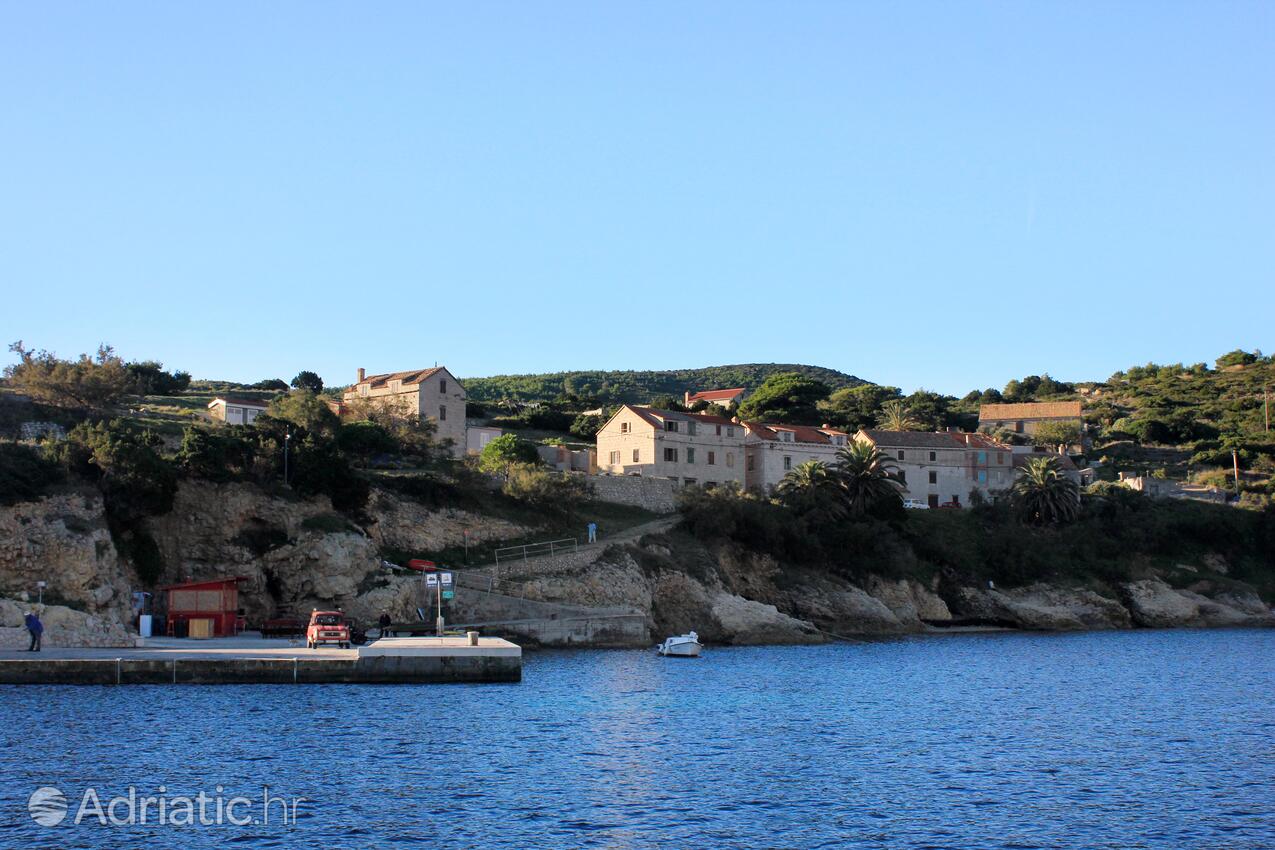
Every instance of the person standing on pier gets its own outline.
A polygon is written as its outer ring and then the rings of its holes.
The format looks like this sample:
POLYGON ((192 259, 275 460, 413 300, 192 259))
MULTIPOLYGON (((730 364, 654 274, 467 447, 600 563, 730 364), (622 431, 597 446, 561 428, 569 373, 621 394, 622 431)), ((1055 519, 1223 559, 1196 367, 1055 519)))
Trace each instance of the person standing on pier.
POLYGON ((587 526, 588 538, 588 543, 594 543, 597 539, 597 523, 590 521, 587 526))
POLYGON ((26 614, 25 621, 25 625, 30 634, 31 638, 30 646, 28 651, 40 651, 43 626, 37 614, 33 611, 26 614))

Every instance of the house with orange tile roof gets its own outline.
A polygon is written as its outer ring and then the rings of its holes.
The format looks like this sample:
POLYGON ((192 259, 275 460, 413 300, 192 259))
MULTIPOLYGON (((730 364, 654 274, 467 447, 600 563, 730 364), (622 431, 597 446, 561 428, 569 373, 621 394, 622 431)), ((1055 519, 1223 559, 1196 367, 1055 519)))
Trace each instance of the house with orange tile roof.
POLYGON ((742 400, 745 391, 744 387, 731 389, 720 389, 695 392, 684 392, 684 403, 688 408, 700 402, 721 406, 727 408, 736 408, 742 400))
POLYGON ((874 444, 897 468, 905 487, 904 498, 919 500, 934 508, 947 504, 967 506, 974 489, 989 500, 1012 485, 1014 461, 1013 449, 983 433, 890 431, 880 429, 861 429, 854 438, 874 444))
POLYGON ((437 367, 389 373, 368 376, 363 368, 358 368, 358 381, 343 393, 342 408, 354 407, 360 402, 392 406, 402 413, 417 416, 434 422, 437 428, 436 439, 450 446, 450 450, 455 457, 462 457, 466 450, 466 394, 462 384, 444 367, 437 367))
POLYGON ((668 478, 683 484, 714 486, 727 483, 745 484, 744 454, 745 428, 743 424, 723 417, 625 404, 597 432, 597 470, 604 474, 668 478))
POLYGON ((788 473, 802 463, 813 460, 832 465, 836 459, 836 452, 848 444, 851 435, 825 424, 819 427, 787 424, 746 422, 745 450, 746 454, 745 479, 747 488, 769 493, 788 473))

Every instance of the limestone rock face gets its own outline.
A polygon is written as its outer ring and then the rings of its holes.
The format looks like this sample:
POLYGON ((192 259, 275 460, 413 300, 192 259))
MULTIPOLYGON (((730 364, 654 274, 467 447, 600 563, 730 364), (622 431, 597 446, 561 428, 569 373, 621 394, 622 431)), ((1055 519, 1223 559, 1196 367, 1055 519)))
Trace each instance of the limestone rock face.
POLYGON ((128 593, 131 582, 126 565, 116 550, 106 526, 101 498, 94 491, 55 494, 42 499, 0 508, 0 593, 12 596, 36 598, 36 581, 47 581, 46 598, 64 601, 84 610, 121 616, 128 611, 128 593))
POLYGON ((869 594, 884 604, 900 623, 918 631, 924 627, 924 621, 949 621, 953 617, 946 603, 935 593, 916 580, 902 579, 892 582, 877 576, 870 576, 866 588, 869 594))
POLYGON ((812 624, 791 617, 778 611, 775 606, 745 599, 739 596, 720 591, 709 596, 710 613, 721 633, 727 636, 727 642, 734 644, 783 644, 820 642, 824 639, 812 624))
POLYGON ((136 645, 137 639, 120 621, 110 616, 100 616, 57 605, 39 606, 0 597, 0 649, 24 649, 29 646, 30 637, 24 625, 24 617, 28 610, 36 610, 44 627, 42 647, 75 647, 84 646, 107 647, 130 647, 136 645))
POLYGON ((529 535, 532 531, 523 526, 500 519, 480 516, 452 508, 431 510, 421 504, 405 500, 386 490, 374 488, 366 511, 374 520, 367 529, 369 535, 378 545, 408 551, 424 552, 441 550, 451 546, 464 546, 467 532, 471 544, 494 540, 506 540, 529 535))
POLYGON ((630 607, 650 611, 653 605, 651 584, 629 551, 623 549, 618 552, 608 552, 584 571, 573 573, 559 573, 533 577, 522 584, 523 593, 530 599, 597 607, 630 607))
POLYGON ((1198 599, 1189 597, 1176 591, 1158 579, 1149 579, 1122 585, 1121 590, 1124 601, 1129 610, 1134 624, 1145 627, 1163 628, 1198 625, 1200 621, 1200 607, 1198 599))
POLYGON ((1130 613, 1118 600, 1102 596, 1086 588, 1068 588, 1035 583, 1029 587, 1003 591, 1000 595, 1006 599, 1005 607, 1024 628, 1061 630, 1129 628, 1131 624, 1130 613))

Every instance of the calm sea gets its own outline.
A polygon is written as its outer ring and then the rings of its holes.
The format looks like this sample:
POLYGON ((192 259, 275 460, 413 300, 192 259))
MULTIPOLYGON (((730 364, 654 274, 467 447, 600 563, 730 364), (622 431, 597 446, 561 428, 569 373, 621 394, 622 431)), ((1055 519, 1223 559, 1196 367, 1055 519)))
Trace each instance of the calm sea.
POLYGON ((0 757, 0 847, 474 847, 1234 848, 1275 848, 1275 631, 1135 631, 1063 635, 979 634, 812 647, 711 649, 699 660, 658 659, 652 651, 529 652, 519 686, 0 687, 4 719, 0 757), (206 824, 185 825, 203 792, 206 824), (137 823, 146 795, 148 823, 137 823))

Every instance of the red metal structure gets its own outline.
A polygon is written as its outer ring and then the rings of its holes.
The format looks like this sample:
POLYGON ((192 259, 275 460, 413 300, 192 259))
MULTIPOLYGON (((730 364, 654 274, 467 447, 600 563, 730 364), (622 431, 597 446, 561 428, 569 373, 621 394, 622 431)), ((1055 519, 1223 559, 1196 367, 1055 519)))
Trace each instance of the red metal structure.
POLYGON ((232 578, 185 582, 162 588, 167 594, 167 635, 184 636, 190 631, 190 620, 212 620, 211 636, 219 637, 235 635, 240 629, 239 617, 238 582, 248 581, 244 576, 232 578))

